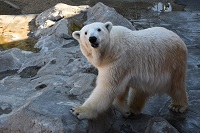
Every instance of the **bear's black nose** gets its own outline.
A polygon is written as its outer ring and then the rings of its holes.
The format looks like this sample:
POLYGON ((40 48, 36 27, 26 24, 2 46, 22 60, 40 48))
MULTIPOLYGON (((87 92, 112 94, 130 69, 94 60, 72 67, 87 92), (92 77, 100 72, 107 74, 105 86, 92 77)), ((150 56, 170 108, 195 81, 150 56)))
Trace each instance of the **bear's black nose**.
POLYGON ((93 36, 89 37, 90 44, 91 42, 92 44, 96 42, 97 38, 94 36, 93 36))

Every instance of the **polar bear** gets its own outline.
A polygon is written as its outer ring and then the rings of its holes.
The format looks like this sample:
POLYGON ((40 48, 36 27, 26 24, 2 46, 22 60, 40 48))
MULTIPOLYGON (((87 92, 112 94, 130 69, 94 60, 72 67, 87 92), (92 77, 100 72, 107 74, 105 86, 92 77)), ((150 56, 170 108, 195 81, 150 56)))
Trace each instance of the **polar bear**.
POLYGON ((172 111, 179 112, 184 112, 188 106, 188 100, 186 92, 186 84, 185 86, 187 63, 187 50, 186 46, 179 36, 173 32, 161 27, 156 27, 138 31, 133 31, 121 26, 115 26, 110 22, 103 23, 99 22, 96 22, 85 26, 79 31, 73 32, 72 36, 80 43, 80 47, 83 54, 88 60, 92 64, 98 69, 98 75, 95 88, 87 100, 80 106, 73 107, 70 111, 80 119, 92 119, 97 117, 99 113, 106 111, 112 104, 123 114, 127 117, 130 113, 139 114, 148 98, 153 95, 167 93, 171 98, 171 103, 169 107, 172 111))

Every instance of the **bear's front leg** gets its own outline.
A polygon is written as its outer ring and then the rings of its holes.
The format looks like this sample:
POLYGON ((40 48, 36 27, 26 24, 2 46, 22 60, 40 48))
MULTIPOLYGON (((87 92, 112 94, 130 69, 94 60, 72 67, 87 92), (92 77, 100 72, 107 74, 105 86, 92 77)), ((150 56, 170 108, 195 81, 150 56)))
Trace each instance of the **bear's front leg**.
POLYGON ((85 102, 83 105, 74 107, 69 111, 73 112, 71 113, 78 117, 78 119, 91 119, 96 118, 98 114, 103 112, 107 110, 111 105, 113 101, 114 97, 114 89, 116 89, 115 87, 107 86, 105 86, 105 83, 99 83, 96 88, 95 88, 90 96, 85 102))
POLYGON ((115 97, 115 92, 116 86, 108 85, 110 84, 103 82, 105 83, 98 83, 96 87, 93 91, 89 98, 87 99, 83 105, 74 107, 70 110, 72 114, 73 114, 79 118, 80 119, 91 119, 96 118, 98 114, 103 112, 107 110, 111 105, 115 97))
POLYGON ((111 74, 110 75, 108 71, 102 71, 104 72, 99 71, 99 74, 97 80, 97 85, 90 96, 89 97, 84 103, 83 105, 74 107, 71 110, 72 113, 80 119, 91 119, 96 118, 98 114, 102 113, 108 109, 110 107, 111 107, 113 101, 116 96, 119 95, 119 90, 126 87, 128 81, 124 81, 120 76, 116 77, 110 77, 115 75, 111 74), (115 81, 112 80, 116 79, 115 80, 115 81))

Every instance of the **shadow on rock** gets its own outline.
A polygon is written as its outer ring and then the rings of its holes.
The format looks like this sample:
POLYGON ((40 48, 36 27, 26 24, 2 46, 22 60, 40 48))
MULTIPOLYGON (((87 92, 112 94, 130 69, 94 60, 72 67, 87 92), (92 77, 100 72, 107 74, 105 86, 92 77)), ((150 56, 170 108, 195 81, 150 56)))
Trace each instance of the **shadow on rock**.
POLYGON ((22 70, 19 74, 21 78, 28 78, 33 77, 37 75, 37 73, 41 67, 37 66, 31 66, 29 67, 28 67, 22 70))
POLYGON ((18 69, 14 70, 9 70, 1 72, 0 73, 0 80, 4 79, 5 77, 17 74, 18 69))
POLYGON ((6 114, 10 114, 8 113, 12 112, 12 106, 10 104, 3 102, 1 102, 0 105, 0 115, 6 114))
POLYGON ((88 120, 88 133, 103 133, 110 132, 114 129, 112 127, 116 116, 115 116, 113 112, 115 112, 111 109, 109 109, 109 110, 99 115, 96 119, 92 120, 88 120))

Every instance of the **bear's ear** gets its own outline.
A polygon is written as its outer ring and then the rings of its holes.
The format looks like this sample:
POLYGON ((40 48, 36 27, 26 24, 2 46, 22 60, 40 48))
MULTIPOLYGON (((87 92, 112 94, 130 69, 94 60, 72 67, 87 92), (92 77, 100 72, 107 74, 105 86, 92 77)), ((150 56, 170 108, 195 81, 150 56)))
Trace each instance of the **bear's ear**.
POLYGON ((72 37, 77 40, 80 40, 80 31, 75 31, 72 33, 72 37))
POLYGON ((111 22, 108 22, 104 23, 105 26, 108 31, 110 32, 112 28, 113 24, 111 22))

